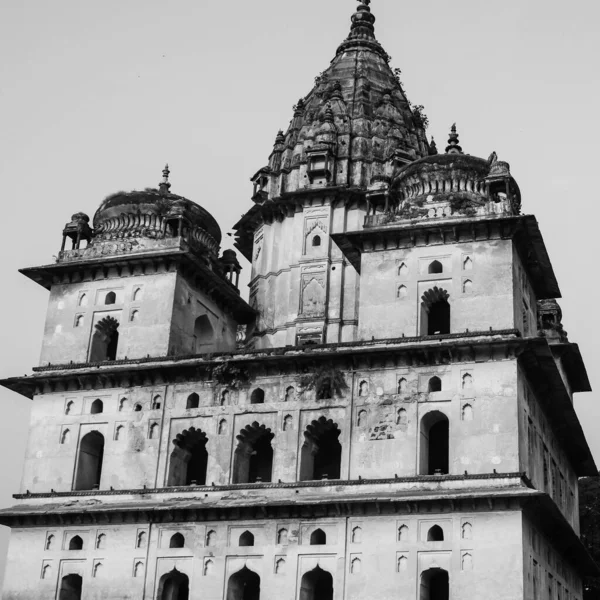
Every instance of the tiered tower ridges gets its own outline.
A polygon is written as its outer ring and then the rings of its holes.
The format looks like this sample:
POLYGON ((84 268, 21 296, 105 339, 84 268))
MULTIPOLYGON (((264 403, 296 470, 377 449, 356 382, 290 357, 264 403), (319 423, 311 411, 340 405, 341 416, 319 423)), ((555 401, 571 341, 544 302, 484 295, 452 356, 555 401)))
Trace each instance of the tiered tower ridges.
POLYGON ((598 571, 579 540, 577 477, 598 473, 573 407, 573 394, 590 388, 582 357, 563 329, 558 285, 535 218, 521 213, 521 193, 507 162, 464 155, 455 125, 444 155, 426 140, 423 110, 412 108, 375 35, 369 0, 363 1, 353 16, 350 33, 310 94, 297 103, 289 130, 279 133, 268 165, 253 176, 253 206, 236 226, 238 249, 253 262, 249 304, 240 298, 236 282, 241 268, 232 250, 219 255, 220 229, 208 211, 171 191, 168 167, 157 189, 115 194, 104 200, 93 220, 78 212, 65 227, 58 262, 22 272, 51 291, 41 361, 31 376, 6 379, 1 384, 33 400, 30 433, 21 488, 14 506, 0 512, 0 522, 13 528, 4 588, 4 600, 115 598, 170 600, 222 600, 411 598, 425 600, 490 597, 505 600, 542 598, 548 589, 558 597, 582 600, 581 576, 598 571))

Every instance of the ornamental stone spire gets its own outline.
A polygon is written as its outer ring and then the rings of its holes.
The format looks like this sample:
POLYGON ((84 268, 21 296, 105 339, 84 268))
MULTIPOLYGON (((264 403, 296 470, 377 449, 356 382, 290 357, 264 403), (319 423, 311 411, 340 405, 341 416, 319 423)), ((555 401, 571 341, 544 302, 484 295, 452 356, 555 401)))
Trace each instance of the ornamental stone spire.
POLYGON ((463 154, 462 148, 459 144, 459 136, 457 132, 456 124, 453 124, 446 149, 446 154, 463 154))
POLYGON ((169 181, 170 170, 168 164, 166 164, 162 172, 163 176, 163 180, 159 184, 159 190, 161 195, 165 196, 168 194, 171 187, 171 183, 169 181))

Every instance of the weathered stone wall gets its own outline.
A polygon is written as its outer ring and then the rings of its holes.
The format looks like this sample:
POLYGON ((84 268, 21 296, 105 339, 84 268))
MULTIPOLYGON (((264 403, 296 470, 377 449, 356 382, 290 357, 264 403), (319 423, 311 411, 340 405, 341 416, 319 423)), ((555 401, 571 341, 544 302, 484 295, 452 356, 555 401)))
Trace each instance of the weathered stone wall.
POLYGON ((451 598, 485 598, 493 588, 495 600, 510 600, 532 598, 524 590, 522 558, 526 552, 523 547, 522 516, 519 511, 466 512, 401 515, 395 517, 357 517, 332 519, 213 522, 151 525, 131 523, 86 527, 17 529, 13 532, 4 588, 3 600, 27 600, 54 599, 61 578, 70 573, 81 574, 83 581, 83 596, 90 600, 155 598, 161 577, 175 568, 190 577, 190 598, 222 600, 230 576, 245 567, 260 575, 261 600, 298 599, 302 576, 318 566, 332 575, 335 600, 418 597, 421 572, 440 566, 450 573, 451 598), (327 536, 325 545, 310 545, 311 533, 320 528, 327 536), (427 541, 428 532, 435 524, 442 529, 444 541, 427 541), (185 538, 184 548, 169 548, 171 537, 180 532, 185 538), (240 535, 248 530, 254 537, 254 546, 240 546, 240 535), (83 550, 68 550, 70 539, 78 534, 83 542, 83 550), (54 536, 47 550, 49 536, 54 536))
POLYGON ((361 272, 359 322, 359 339, 366 340, 428 334, 423 330, 426 317, 422 308, 422 295, 435 287, 448 291, 451 310, 451 333, 508 329, 515 328, 513 285, 513 248, 511 240, 493 240, 489 241, 366 252, 362 254, 361 272), (436 260, 442 264, 443 272, 429 274, 429 267, 436 260))

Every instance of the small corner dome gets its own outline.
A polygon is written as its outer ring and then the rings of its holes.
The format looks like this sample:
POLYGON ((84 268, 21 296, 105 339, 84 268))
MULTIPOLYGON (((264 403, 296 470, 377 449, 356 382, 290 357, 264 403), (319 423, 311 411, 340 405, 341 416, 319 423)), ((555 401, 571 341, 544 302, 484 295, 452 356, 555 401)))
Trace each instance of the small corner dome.
POLYGON ((195 238, 216 253, 222 238, 220 227, 211 214, 199 205, 183 197, 169 193, 161 184, 161 189, 148 188, 142 191, 118 192, 107 197, 101 204, 96 212, 93 220, 96 238, 113 239, 144 237, 159 239, 167 236, 167 226, 170 221, 180 219, 190 228, 195 238))

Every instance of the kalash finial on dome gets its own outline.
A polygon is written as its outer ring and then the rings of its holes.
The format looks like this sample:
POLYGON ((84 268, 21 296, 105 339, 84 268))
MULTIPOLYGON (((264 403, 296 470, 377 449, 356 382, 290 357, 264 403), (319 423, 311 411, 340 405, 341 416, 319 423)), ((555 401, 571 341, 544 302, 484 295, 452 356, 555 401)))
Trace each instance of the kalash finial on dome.
POLYGON ((162 172, 163 176, 163 180, 159 184, 159 193, 164 196, 168 195, 171 185, 169 181, 170 170, 168 164, 166 164, 162 172))
POLYGON ((446 149, 446 154, 463 154, 462 148, 459 144, 459 136, 457 132, 456 124, 453 124, 446 149))
POLYGON ((351 18, 352 21, 350 37, 361 36, 374 37, 374 29, 375 17, 371 12, 370 6, 371 0, 360 0, 356 11, 351 18))

